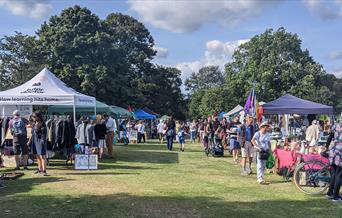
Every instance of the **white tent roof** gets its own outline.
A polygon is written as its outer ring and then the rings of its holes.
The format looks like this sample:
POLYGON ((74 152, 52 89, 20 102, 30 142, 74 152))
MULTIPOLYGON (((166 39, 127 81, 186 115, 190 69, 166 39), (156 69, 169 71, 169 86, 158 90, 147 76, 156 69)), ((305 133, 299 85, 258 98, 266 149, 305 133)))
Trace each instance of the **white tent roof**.
POLYGON ((27 82, 15 88, 1 92, 0 93, 0 105, 65 105, 86 106, 90 106, 95 107, 96 103, 96 99, 92 97, 82 94, 69 87, 52 73, 48 69, 44 68, 43 70, 27 82))
POLYGON ((230 111, 225 114, 225 116, 230 116, 238 113, 242 111, 243 110, 245 109, 240 105, 238 105, 230 111))

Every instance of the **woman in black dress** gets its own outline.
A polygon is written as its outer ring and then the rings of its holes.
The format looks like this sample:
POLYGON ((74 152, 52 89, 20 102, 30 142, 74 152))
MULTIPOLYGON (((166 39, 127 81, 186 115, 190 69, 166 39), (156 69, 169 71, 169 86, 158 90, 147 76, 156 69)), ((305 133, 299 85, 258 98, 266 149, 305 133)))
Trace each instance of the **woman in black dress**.
POLYGON ((39 112, 34 112, 32 116, 34 123, 32 129, 32 134, 28 142, 32 149, 34 155, 36 155, 38 164, 38 170, 34 174, 43 173, 45 177, 46 175, 47 177, 46 168, 47 162, 46 158, 47 146, 47 128, 42 116, 43 115, 39 112))
POLYGON ((175 130, 176 125, 175 122, 172 117, 171 117, 168 122, 167 125, 166 137, 167 141, 167 146, 168 150, 170 150, 171 152, 173 145, 173 140, 175 136, 176 133, 175 130))

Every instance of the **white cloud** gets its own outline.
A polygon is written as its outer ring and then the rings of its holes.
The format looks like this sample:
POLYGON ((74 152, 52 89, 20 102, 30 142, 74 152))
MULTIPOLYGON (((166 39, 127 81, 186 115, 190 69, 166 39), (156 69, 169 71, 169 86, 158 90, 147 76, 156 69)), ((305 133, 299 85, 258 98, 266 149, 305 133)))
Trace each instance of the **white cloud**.
POLYGON ((176 68, 183 72, 181 77, 184 82, 189 76, 190 76, 192 72, 198 72, 199 69, 205 66, 209 66, 213 65, 218 66, 223 69, 225 64, 232 61, 232 56, 234 52, 238 47, 240 45, 248 41, 249 40, 238 40, 234 41, 224 42, 217 40, 213 40, 206 43, 206 49, 203 59, 190 62, 184 62, 176 64, 176 68))
POLYGON ((329 73, 332 74, 336 76, 338 78, 342 78, 342 68, 338 68, 333 71, 329 73))
POLYGON ((159 0, 149 1, 129 0, 130 8, 138 13, 142 17, 145 22, 149 23, 158 28, 165 29, 174 32, 191 32, 196 30, 207 23, 215 23, 217 22, 224 25, 233 25, 238 23, 243 20, 260 14, 265 7, 272 6, 281 1, 281 0, 266 1, 264 0, 250 0, 208 1, 171 1, 159 0))
POLYGON ((328 58, 332 60, 341 60, 342 58, 342 51, 333 51, 335 52, 330 52, 332 53, 328 54, 328 58))
POLYGON ((43 17, 50 13, 52 9, 52 5, 46 0, 0 0, 0 7, 2 7, 11 12, 12 14, 22 16, 38 19, 43 17))
POLYGON ((170 51, 166 48, 160 47, 155 46, 154 49, 157 53, 156 56, 156 58, 166 58, 168 56, 169 52, 170 51))
POLYGON ((342 17, 342 0, 327 0, 302 0, 302 1, 306 7, 316 15, 325 20, 335 19, 339 17, 342 17))

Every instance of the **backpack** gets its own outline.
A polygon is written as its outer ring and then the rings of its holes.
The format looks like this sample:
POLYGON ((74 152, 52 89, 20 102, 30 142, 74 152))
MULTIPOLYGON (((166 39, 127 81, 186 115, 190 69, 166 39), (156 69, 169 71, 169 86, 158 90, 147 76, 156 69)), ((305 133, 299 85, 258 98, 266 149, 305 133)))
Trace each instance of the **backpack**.
POLYGON ((26 135, 26 131, 25 124, 22 119, 16 119, 18 120, 14 120, 12 126, 13 124, 12 132, 13 136, 19 136, 26 135))

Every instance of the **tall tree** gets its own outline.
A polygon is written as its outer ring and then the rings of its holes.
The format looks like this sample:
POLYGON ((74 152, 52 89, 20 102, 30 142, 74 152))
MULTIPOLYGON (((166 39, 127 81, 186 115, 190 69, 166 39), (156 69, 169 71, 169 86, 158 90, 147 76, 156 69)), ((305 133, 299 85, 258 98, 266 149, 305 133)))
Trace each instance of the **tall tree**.
POLYGON ((147 78, 145 77, 144 87, 140 88, 142 92, 147 98, 145 104, 155 111, 166 114, 171 115, 178 119, 185 119, 186 110, 187 110, 182 93, 180 87, 182 82, 180 77, 181 73, 177 68, 158 66, 158 65, 153 67, 152 71, 147 78))
POLYGON ((327 75, 322 66, 314 61, 307 50, 301 49, 301 41, 298 35, 286 32, 284 28, 281 28, 276 31, 271 30, 267 30, 263 33, 254 37, 248 42, 240 45, 233 55, 233 62, 226 64, 226 75, 227 87, 233 94, 236 98, 234 103, 242 103, 246 98, 250 89, 252 88, 253 81, 256 81, 256 90, 258 94, 258 98, 263 101, 268 101, 273 100, 286 93, 291 93, 299 97, 323 103, 331 103, 334 98, 334 92, 328 88, 324 81, 327 75))
POLYGON ((192 75, 185 82, 186 90, 191 92, 192 93, 202 89, 207 89, 223 85, 225 80, 224 81, 224 76, 222 72, 219 68, 218 66, 207 66, 202 68, 201 68, 198 73, 192 73, 192 75))
POLYGON ((40 67, 37 62, 41 57, 39 52, 36 48, 37 41, 36 43, 35 37, 21 34, 23 33, 15 32, 15 35, 11 36, 4 36, 4 38, 0 40, 0 90, 4 90, 10 88, 12 88, 21 84, 32 78, 38 71, 40 67))
POLYGON ((49 65, 55 74, 69 85, 82 92, 96 97, 100 100, 104 100, 110 104, 123 104, 128 95, 126 85, 128 81, 127 73, 129 65, 123 56, 123 48, 117 47, 111 36, 106 32, 100 19, 88 9, 75 6, 64 10, 60 15, 51 17, 48 22, 45 22, 37 32, 39 38, 40 48, 45 55, 43 61, 49 65))

